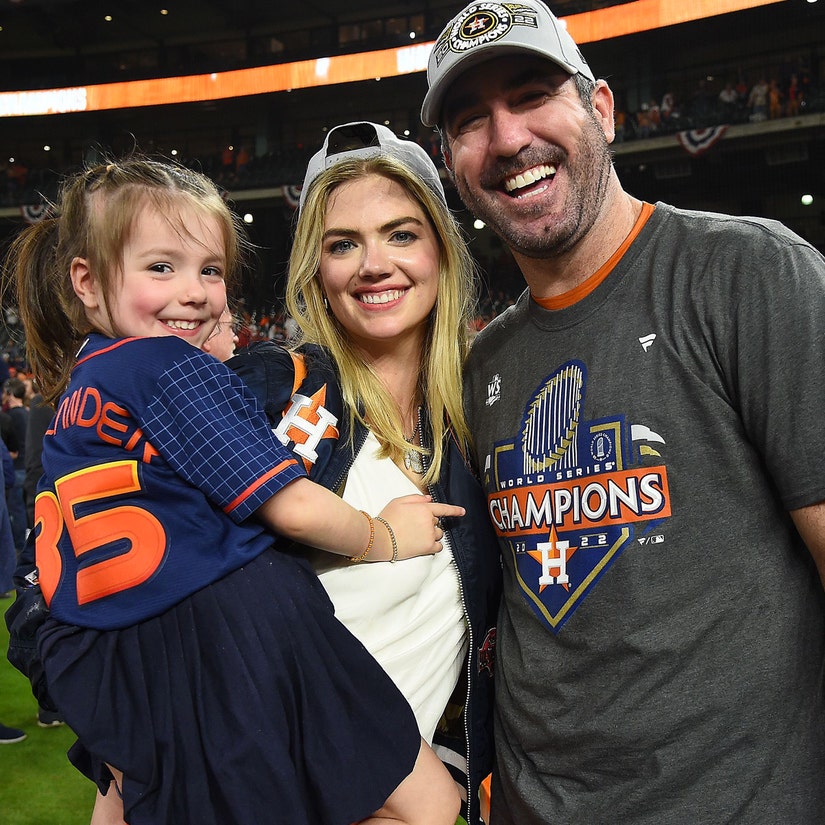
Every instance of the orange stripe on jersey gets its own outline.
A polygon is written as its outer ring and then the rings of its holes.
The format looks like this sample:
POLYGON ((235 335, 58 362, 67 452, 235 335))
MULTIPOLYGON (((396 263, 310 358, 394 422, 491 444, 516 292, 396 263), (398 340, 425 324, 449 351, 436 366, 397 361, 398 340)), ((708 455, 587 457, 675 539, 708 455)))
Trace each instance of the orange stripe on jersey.
POLYGON ((619 247, 608 260, 597 271, 576 287, 560 295, 546 298, 532 298, 542 307, 549 310, 559 310, 569 307, 581 300, 593 291, 602 283, 625 253, 652 214, 655 208, 652 204, 644 202, 640 214, 631 231, 619 247))
POLYGON ((297 459, 288 459, 277 465, 256 481, 225 508, 225 512, 230 513, 262 485, 285 469, 289 466, 297 464, 297 459))
POLYGON ((95 357, 112 351, 127 343, 139 339, 136 335, 135 337, 120 339, 108 347, 104 348, 84 357, 76 362, 75 366, 83 363, 95 357))

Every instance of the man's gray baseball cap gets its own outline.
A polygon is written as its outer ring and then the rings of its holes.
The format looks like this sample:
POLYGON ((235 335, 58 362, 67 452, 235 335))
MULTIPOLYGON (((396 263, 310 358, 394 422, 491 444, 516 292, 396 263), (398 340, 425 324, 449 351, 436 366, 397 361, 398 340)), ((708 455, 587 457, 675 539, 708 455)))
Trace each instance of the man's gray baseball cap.
POLYGON ((421 118, 425 126, 438 126, 444 98, 451 84, 468 69, 488 60, 510 54, 526 54, 546 58, 559 66, 571 75, 581 74, 593 82, 595 77, 576 44, 563 25, 540 0, 521 3, 472 2, 450 21, 436 41, 428 61, 427 78, 429 88, 422 105, 421 118))
POLYGON ((437 169, 433 161, 424 149, 416 143, 398 138, 390 129, 383 125, 369 122, 353 122, 334 127, 328 131, 322 147, 309 161, 299 198, 299 212, 302 208, 311 184, 324 170, 343 160, 354 158, 367 158, 383 155, 393 157, 405 166, 425 183, 443 203, 447 205, 446 195, 437 169))

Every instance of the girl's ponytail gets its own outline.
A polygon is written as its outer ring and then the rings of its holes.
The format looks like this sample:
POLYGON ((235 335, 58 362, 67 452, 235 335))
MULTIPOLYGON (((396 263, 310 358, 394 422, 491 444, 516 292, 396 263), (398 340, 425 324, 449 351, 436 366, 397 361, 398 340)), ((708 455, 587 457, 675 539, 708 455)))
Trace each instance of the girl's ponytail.
POLYGON ((28 227, 13 242, 8 253, 4 275, 4 299, 9 302, 11 289, 16 291, 18 309, 26 334, 26 357, 47 403, 54 403, 67 385, 77 350, 83 337, 84 318, 74 298, 69 278, 57 261, 60 219, 52 216, 28 227))

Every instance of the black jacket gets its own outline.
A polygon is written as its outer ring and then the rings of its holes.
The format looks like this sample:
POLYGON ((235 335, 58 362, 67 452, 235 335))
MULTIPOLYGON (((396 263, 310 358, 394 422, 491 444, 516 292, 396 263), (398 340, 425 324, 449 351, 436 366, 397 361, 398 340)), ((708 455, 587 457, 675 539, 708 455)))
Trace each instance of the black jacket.
MULTIPOLYGON (((487 515, 485 498, 465 451, 451 435, 440 479, 428 489, 434 500, 464 506, 467 513, 461 518, 443 519, 459 577, 462 603, 469 630, 469 651, 464 674, 435 734, 433 746, 460 786, 464 787, 471 804, 470 816, 462 812, 470 824, 479 822, 478 788, 482 779, 491 771, 493 762, 492 727, 493 673, 496 619, 501 585, 501 566, 497 541, 487 515), (460 769, 463 764, 470 766, 468 771, 460 769)), ((343 403, 337 373, 328 354, 316 345, 301 348, 306 375, 296 374, 295 359, 281 346, 271 343, 255 344, 228 362, 261 401, 274 430, 280 428, 282 440, 292 434, 299 441, 288 439, 288 448, 313 457, 304 463, 312 479, 332 490, 341 492, 350 467, 367 438, 367 430, 358 423, 350 440, 349 417, 343 403), (283 425, 285 411, 288 418, 300 417, 295 429, 283 425), (297 403, 289 407, 294 395, 297 403)), ((429 423, 425 417, 421 422, 425 445, 432 442, 429 423)))

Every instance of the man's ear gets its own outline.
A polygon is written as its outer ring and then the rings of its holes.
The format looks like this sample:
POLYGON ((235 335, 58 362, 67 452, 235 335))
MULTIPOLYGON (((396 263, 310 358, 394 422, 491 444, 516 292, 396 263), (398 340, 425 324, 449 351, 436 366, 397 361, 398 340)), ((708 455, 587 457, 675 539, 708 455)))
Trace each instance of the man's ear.
POLYGON ((75 293, 87 309, 98 309, 102 303, 97 281, 94 277, 85 258, 74 257, 70 266, 70 275, 73 288, 75 293))
POLYGON ((452 157, 448 141, 447 135, 443 132, 441 134, 441 149, 442 155, 446 169, 451 175, 453 174, 452 157))
POLYGON ((612 143, 615 138, 615 122, 614 99, 612 91, 604 80, 599 79, 594 89, 592 99, 593 109, 596 117, 605 133, 608 144, 612 143))

